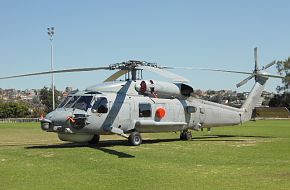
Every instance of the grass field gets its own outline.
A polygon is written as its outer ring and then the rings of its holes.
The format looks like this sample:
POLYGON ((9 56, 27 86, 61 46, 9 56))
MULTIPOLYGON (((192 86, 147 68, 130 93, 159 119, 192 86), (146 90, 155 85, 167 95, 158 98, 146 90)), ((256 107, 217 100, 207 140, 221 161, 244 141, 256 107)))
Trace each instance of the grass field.
POLYGON ((265 121, 249 122, 240 126, 233 127, 215 128, 209 135, 206 131, 193 133, 194 137, 192 141, 178 141, 179 134, 172 133, 152 134, 143 134, 144 142, 140 147, 129 147, 126 140, 117 136, 101 136, 101 142, 98 146, 92 147, 62 142, 58 140, 56 134, 42 132, 37 123, 17 124, 0 124, 0 189, 6 190, 15 189, 39 189, 43 190, 48 189, 154 189, 261 189, 290 189, 290 120, 279 121, 265 121))

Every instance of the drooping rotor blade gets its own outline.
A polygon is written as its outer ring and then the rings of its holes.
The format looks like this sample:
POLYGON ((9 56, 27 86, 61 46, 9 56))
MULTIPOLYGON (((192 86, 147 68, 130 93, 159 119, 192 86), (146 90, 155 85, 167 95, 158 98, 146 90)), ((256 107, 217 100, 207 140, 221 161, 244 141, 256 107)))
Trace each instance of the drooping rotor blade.
POLYGON ((275 64, 276 64, 276 61, 275 60, 273 61, 262 68, 262 70, 266 69, 270 67, 275 64))
POLYGON ((127 70, 120 70, 116 72, 105 80, 103 81, 106 82, 113 81, 117 79, 123 75, 127 74, 129 71, 127 70))
POLYGON ((198 69, 201 70, 205 70, 219 72, 223 72, 234 73, 243 74, 247 74, 251 75, 254 73, 250 72, 238 71, 230 70, 216 69, 202 68, 198 69))
POLYGON ((256 75, 252 75, 248 77, 237 84, 236 85, 237 89, 238 88, 241 86, 245 84, 255 76, 256 75))
POLYGON ((148 66, 139 66, 135 68, 138 69, 145 70, 150 72, 155 73, 162 76, 172 80, 174 82, 183 82, 188 83, 189 81, 189 80, 183 77, 173 73, 166 70, 154 67, 148 66))
POLYGON ((253 74, 252 72, 248 72, 238 71, 230 70, 218 69, 202 68, 186 67, 164 67, 162 68, 171 69, 176 69, 191 70, 204 70, 208 71, 221 72, 237 73, 240 74, 251 74, 249 75, 253 74))
POLYGON ((200 70, 200 68, 188 67, 175 67, 167 66, 163 66, 158 68, 167 69, 177 69, 190 70, 200 70))
POLYGON ((79 72, 91 71, 100 70, 108 70, 111 68, 107 67, 92 67, 88 68, 81 68, 69 69, 57 70, 41 72, 32 73, 16 75, 3 77, 0 77, 0 81, 2 79, 17 78, 20 77, 32 76, 39 75, 43 75, 55 73, 62 73, 79 72))
POLYGON ((286 77, 283 76, 275 75, 264 73, 259 72, 257 73, 248 72, 240 71, 228 70, 216 69, 212 69, 202 68, 199 70, 207 70, 212 71, 223 72, 234 73, 243 74, 247 74, 257 76, 262 76, 274 78, 282 78, 282 79, 286 77))

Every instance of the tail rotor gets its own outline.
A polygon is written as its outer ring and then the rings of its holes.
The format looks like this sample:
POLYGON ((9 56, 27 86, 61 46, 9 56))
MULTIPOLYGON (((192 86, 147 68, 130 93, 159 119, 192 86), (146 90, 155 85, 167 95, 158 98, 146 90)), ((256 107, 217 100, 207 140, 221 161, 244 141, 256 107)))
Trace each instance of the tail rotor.
POLYGON ((245 84, 254 77, 255 77, 255 81, 257 81, 258 76, 270 76, 266 74, 265 70, 270 67, 274 65, 275 63, 276 65, 276 61, 273 61, 265 66, 262 67, 262 69, 259 69, 258 64, 258 48, 256 47, 255 46, 254 51, 255 67, 252 74, 248 77, 237 84, 236 83, 237 88, 238 88, 243 85, 245 84))

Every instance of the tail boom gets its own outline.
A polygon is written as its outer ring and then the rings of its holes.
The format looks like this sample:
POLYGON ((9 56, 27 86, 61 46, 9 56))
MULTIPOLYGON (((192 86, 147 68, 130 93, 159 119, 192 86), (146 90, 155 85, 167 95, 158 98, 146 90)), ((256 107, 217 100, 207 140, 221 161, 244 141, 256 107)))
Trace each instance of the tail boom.
POLYGON ((255 84, 250 92, 250 93, 245 102, 242 106, 241 109, 242 109, 241 120, 243 122, 248 121, 251 119, 253 111, 259 101, 260 98, 265 87, 266 82, 268 79, 268 77, 264 76, 258 76, 257 75, 255 84))

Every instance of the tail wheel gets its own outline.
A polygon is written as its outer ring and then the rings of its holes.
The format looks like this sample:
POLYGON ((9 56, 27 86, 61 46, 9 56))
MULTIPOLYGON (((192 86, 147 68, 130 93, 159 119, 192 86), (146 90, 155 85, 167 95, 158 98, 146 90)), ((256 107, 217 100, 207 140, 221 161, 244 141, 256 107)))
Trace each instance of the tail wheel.
POLYGON ((89 141, 89 145, 90 144, 94 145, 99 143, 100 139, 100 135, 96 134, 95 134, 93 138, 89 141))
POLYGON ((130 135, 128 140, 129 140, 130 145, 137 146, 139 146, 142 142, 142 138, 139 132, 132 132, 130 135))

